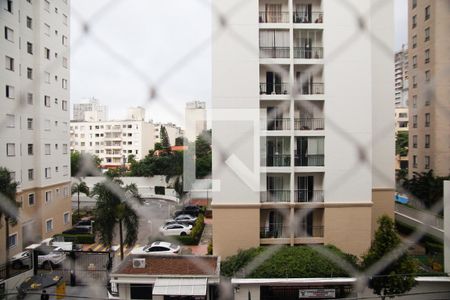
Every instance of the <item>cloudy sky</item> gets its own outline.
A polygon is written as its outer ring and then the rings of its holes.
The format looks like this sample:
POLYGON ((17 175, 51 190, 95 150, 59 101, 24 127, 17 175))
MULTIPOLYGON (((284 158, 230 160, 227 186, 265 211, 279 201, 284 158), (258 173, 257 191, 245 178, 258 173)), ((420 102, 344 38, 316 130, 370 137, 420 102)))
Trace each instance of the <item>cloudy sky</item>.
MULTIPOLYGON (((72 54, 71 59, 71 102, 76 103, 85 98, 94 97, 109 106, 111 118, 121 118, 125 116, 127 106, 146 106, 147 117, 156 121, 170 121, 183 125, 184 102, 195 100, 211 101, 211 60, 209 39, 211 32, 211 14, 207 4, 211 0, 118 0, 114 1, 102 0, 72 0, 71 29, 72 54), (83 34, 81 23, 85 20, 89 20, 89 35, 83 34), (156 97, 149 101, 151 91, 150 86, 156 86, 156 97), (181 65, 179 60, 187 55, 189 59, 182 59, 181 65)), ((396 7, 396 50, 407 40, 406 0, 394 0, 396 7)))

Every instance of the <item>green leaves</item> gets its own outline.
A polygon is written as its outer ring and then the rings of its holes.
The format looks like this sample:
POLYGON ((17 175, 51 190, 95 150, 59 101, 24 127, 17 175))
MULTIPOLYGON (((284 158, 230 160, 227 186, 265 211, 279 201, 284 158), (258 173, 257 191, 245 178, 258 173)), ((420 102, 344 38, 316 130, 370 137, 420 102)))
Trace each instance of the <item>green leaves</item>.
POLYGON ((0 208, 0 219, 3 215, 8 218, 13 222, 17 219, 19 203, 16 200, 16 196, 18 183, 13 180, 15 179, 11 177, 11 172, 7 169, 3 167, 0 167, 0 189, 1 197, 0 201, 2 202, 0 208))

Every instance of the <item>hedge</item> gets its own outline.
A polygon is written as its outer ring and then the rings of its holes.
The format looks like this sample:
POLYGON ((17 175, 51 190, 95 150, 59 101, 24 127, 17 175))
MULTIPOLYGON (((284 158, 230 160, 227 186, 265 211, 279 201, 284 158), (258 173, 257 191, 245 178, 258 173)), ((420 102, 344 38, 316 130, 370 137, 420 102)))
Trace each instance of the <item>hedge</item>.
POLYGON ((61 238, 66 242, 72 242, 76 244, 94 244, 95 242, 95 235, 93 234, 59 234, 54 236, 55 239, 60 238, 61 238))
POLYGON ((201 238, 205 224, 204 223, 204 217, 201 213, 197 218, 197 219, 192 229, 190 234, 185 236, 177 236, 177 239, 181 244, 186 245, 198 245, 199 242, 201 238))

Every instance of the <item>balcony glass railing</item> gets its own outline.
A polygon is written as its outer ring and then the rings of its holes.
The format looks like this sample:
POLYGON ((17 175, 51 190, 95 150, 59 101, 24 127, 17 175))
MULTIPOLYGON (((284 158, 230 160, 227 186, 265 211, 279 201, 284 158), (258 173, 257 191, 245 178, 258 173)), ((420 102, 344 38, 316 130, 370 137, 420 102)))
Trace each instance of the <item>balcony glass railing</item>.
POLYGON ((259 23, 289 23, 289 12, 274 12, 264 11, 260 11, 259 14, 259 23))
POLYGON ((294 58, 305 59, 322 59, 323 57, 323 47, 294 47, 294 58))
POLYGON ((295 166, 304 167, 315 167, 313 166, 319 167, 323 167, 324 165, 324 155, 322 154, 313 154, 303 155, 297 154, 295 158, 295 166))
POLYGON ((324 202, 324 194, 322 190, 316 190, 298 189, 300 190, 295 190, 295 201, 300 203, 319 202, 324 202))
POLYGON ((290 191, 288 190, 267 190, 269 191, 265 191, 261 192, 261 202, 264 203, 280 203, 290 202, 290 191))
POLYGON ((324 130, 324 118, 303 118, 301 119, 295 119, 294 123, 295 129, 296 130, 324 130))
POLYGON ((323 23, 323 12, 318 11, 314 12, 302 11, 295 11, 293 14, 293 22, 296 23, 323 23))
POLYGON ((296 229, 294 235, 295 233, 295 237, 304 238, 313 237, 317 237, 319 238, 324 236, 324 226, 304 226, 306 227, 296 229))
POLYGON ((266 162, 266 166, 269 167, 287 167, 291 166, 291 162, 290 164, 291 159, 291 155, 285 154, 277 154, 275 155, 271 155, 267 156, 266 162))
POLYGON ((288 47, 260 47, 260 58, 289 58, 290 56, 290 48, 288 47))
POLYGON ((290 119, 288 118, 279 118, 275 119, 268 119, 267 122, 267 128, 265 128, 269 131, 275 131, 290 130, 290 119))
POLYGON ((273 95, 285 95, 289 94, 288 90, 289 88, 289 84, 287 83, 268 83, 270 84, 264 83, 260 83, 260 94, 273 95))
POLYGON ((324 84, 322 83, 305 83, 301 84, 299 83, 298 93, 304 95, 311 95, 324 94, 324 84))
POLYGON ((287 226, 283 226, 283 224, 269 224, 268 226, 260 227, 260 238, 289 238, 290 236, 290 228, 287 226))

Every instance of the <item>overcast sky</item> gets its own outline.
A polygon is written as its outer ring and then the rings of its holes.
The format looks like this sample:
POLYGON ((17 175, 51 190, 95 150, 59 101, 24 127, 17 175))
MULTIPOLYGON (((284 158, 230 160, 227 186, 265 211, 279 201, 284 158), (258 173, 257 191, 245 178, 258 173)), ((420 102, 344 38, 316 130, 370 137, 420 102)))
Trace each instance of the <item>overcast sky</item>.
MULTIPOLYGON (((211 0, 118 0, 109 5, 107 0, 75 0, 70 2, 72 7, 71 36, 72 47, 71 64, 71 101, 76 104, 83 98, 95 97, 109 106, 111 118, 123 118, 126 114, 126 108, 130 106, 146 106, 147 117, 156 121, 170 121, 183 125, 185 102, 195 100, 211 101, 211 65, 210 44, 204 42, 209 40, 211 32, 211 14, 206 3, 211 0), (82 35, 79 17, 87 20, 92 18, 94 22, 91 27, 92 37, 82 35), (163 84, 157 84, 157 97, 149 103, 149 81, 158 82, 164 76, 163 84), (203 46, 180 66, 177 61, 203 43, 203 46), (113 53, 103 51, 101 46, 96 42, 96 38, 100 39, 113 53), (178 65, 166 77, 165 73, 175 65, 178 65), (122 56, 126 61, 118 60, 114 55, 122 56), (137 67, 137 71, 130 68, 128 62, 137 67), (101 13, 93 14, 100 9, 101 13)), ((400 49, 402 44, 407 42, 407 0, 394 0, 396 7, 396 49, 400 49)))

